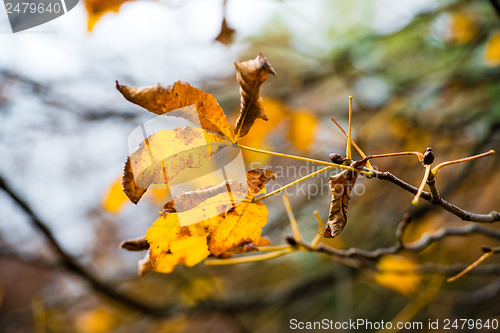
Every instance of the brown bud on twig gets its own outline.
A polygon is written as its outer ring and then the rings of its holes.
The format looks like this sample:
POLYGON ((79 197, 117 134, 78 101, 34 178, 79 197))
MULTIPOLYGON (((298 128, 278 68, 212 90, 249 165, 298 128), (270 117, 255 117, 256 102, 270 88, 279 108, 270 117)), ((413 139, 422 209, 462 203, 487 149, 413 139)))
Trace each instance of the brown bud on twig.
POLYGON ((423 164, 425 165, 429 165, 433 163, 434 159, 434 155, 432 151, 432 148, 428 147, 424 153, 423 156, 423 164))
POLYGON ((337 153, 332 153, 328 155, 330 156, 329 157, 332 162, 333 163, 337 164, 341 164, 343 163, 345 159, 339 154, 337 153))
POLYGON ((293 246, 297 245, 297 243, 294 237, 295 236, 289 235, 288 234, 285 238, 285 239, 289 245, 293 246))
POLYGON ((487 245, 483 245, 481 248, 483 252, 484 251, 486 253, 491 252, 492 250, 491 246, 487 245))

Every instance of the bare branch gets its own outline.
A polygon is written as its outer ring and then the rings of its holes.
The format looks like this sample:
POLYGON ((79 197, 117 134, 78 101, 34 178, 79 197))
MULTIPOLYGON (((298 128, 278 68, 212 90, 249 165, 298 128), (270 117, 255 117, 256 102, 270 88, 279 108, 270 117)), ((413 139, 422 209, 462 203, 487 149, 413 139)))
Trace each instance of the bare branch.
MULTIPOLYGON (((420 197, 425 200, 435 205, 442 207, 442 208, 466 221, 484 223, 491 223, 500 221, 500 213, 496 211, 493 211, 488 214, 475 214, 464 210, 454 205, 439 197, 438 199, 434 199, 431 193, 423 191, 420 197)), ((402 188, 411 193, 416 194, 418 190, 417 188, 409 184, 398 178, 389 172, 380 172, 373 170, 368 170, 368 176, 373 173, 373 176, 382 180, 388 181, 402 188)))

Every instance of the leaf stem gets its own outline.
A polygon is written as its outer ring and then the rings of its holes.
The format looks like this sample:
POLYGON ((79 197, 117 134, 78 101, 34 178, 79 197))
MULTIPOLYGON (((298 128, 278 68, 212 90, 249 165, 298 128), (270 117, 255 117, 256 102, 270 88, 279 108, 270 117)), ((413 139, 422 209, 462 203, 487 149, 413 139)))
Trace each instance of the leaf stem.
POLYGON ((283 196, 283 200, 285 207, 290 223, 293 233, 293 235, 296 241, 301 242, 302 238, 295 218, 289 201, 288 197, 286 193, 284 193, 283 196))
MULTIPOLYGON (((366 156, 364 153, 355 142, 351 139, 351 142, 352 144, 361 156, 362 158, 366 158, 366 156)), ((340 124, 332 117, 330 119, 336 124, 340 131, 344 134, 347 139, 348 137, 348 135, 340 124)), ((370 161, 367 161, 367 167, 371 169, 372 169, 372 167, 370 161)))
POLYGON ((259 153, 282 157, 299 160, 319 164, 341 168, 353 171, 360 171, 349 166, 338 164, 336 164, 319 160, 313 159, 297 156, 280 153, 262 150, 260 149, 249 147, 238 144, 237 144, 233 146, 243 149, 259 153))
POLYGON ((370 159, 388 157, 397 156, 410 155, 414 155, 418 157, 420 161, 421 162, 422 162, 423 156, 423 154, 419 152, 416 152, 409 151, 405 152, 390 153, 382 154, 370 155, 366 158, 370 159))
POLYGON ((303 181, 323 172, 334 168, 333 166, 329 166, 321 169, 303 177, 288 184, 282 187, 263 196, 255 199, 252 201, 255 202, 260 201, 284 190, 303 181))
POLYGON ((280 245, 278 246, 263 246, 257 247, 257 251, 260 252, 265 252, 278 251, 282 251, 290 249, 292 247, 289 245, 280 245))
POLYGON ((315 216, 318 222, 319 227, 319 231, 311 243, 311 247, 312 249, 316 249, 321 240, 322 236, 321 232, 322 233, 324 229, 324 225, 322 220, 317 210, 314 211, 314 216, 315 216))
POLYGON ((209 259, 204 261, 205 265, 213 266, 224 265, 228 265, 244 263, 257 262, 279 257, 294 252, 291 248, 290 249, 281 251, 276 251, 264 254, 250 256, 246 256, 234 258, 224 259, 209 259))
POLYGON ((432 174, 435 175, 439 172, 441 168, 445 166, 454 164, 464 162, 483 157, 496 153, 495 152, 494 150, 490 150, 490 151, 476 155, 465 158, 452 161, 449 161, 438 164, 437 166, 432 169, 432 174))
POLYGON ((496 253, 492 251, 490 252, 484 253, 482 256, 464 270, 458 274, 448 279, 447 278, 447 282, 452 282, 456 280, 461 277, 467 273, 482 262, 483 261, 489 257, 494 255, 496 253))
POLYGON ((347 161, 351 161, 351 133, 352 111, 352 104, 353 96, 349 96, 349 111, 348 130, 347 144, 346 151, 346 157, 347 161))
POLYGON ((413 200, 412 199, 412 204, 417 205, 418 203, 419 198, 422 193, 424 187, 428 179, 430 173, 431 167, 431 165, 425 165, 425 173, 420 186, 413 200))

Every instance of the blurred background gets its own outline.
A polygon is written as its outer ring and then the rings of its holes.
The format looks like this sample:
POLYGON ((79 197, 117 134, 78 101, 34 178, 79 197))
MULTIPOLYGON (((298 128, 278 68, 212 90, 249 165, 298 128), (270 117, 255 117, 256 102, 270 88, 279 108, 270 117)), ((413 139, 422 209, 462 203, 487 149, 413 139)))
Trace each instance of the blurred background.
MULTIPOLYGON (((151 273, 142 278, 137 277, 137 263, 145 254, 118 249, 120 241, 145 234, 170 196, 160 191, 152 191, 136 206, 125 200, 119 180, 129 151, 127 139, 133 128, 156 116, 125 100, 115 88, 115 81, 132 86, 173 83, 180 79, 215 96, 233 124, 239 110, 239 94, 233 62, 255 58, 259 52, 264 53, 279 75, 269 78, 261 89, 269 122, 258 120, 242 144, 327 161, 330 153, 344 154, 346 140, 329 117, 347 127, 348 95, 354 95, 353 138, 366 154, 373 154, 433 148, 437 163, 495 149, 500 152, 500 5, 493 0, 462 1, 418 0, 335 1, 321 0, 227 0, 151 1, 89 0, 52 22, 12 35, 4 6, 0 10, 0 175, 9 191, 0 190, 0 332, 289 332, 291 318, 300 321, 396 320, 423 322, 448 319, 500 320, 500 258, 490 257, 480 267, 451 284, 445 281, 482 255, 481 245, 500 246, 499 239, 476 234, 446 237, 419 253, 408 252, 364 262, 363 268, 353 268, 347 261, 317 253, 295 253, 268 261, 221 267, 179 265, 170 275, 151 273)), ((403 242, 414 242, 425 233, 468 224, 423 200, 416 207, 411 204, 413 195, 387 182, 359 177, 360 190, 351 197, 348 225, 338 238, 324 242, 339 249, 360 248, 369 251, 394 245, 396 228, 405 212, 414 218, 403 235, 403 242)), ((443 198, 472 213, 487 213, 500 208, 498 154, 442 169, 436 181, 443 198)), ((327 220, 330 197, 326 174, 309 180, 289 197, 303 237, 309 241, 318 233, 314 210, 327 220)), ((280 158, 246 152, 245 160, 249 167, 269 167, 279 174, 275 184, 284 185, 319 167, 280 158)), ((372 163, 381 171, 389 171, 417 187, 424 173, 415 156, 379 159, 372 163)), ((265 200, 271 216, 262 233, 278 246, 291 231, 281 196, 265 200)))

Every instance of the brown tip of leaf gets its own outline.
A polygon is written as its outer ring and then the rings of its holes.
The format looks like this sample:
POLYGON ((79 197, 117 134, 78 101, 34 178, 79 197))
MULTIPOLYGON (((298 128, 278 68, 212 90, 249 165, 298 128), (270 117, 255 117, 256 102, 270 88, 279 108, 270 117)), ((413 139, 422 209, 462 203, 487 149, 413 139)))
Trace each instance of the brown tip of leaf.
POLYGON ((259 59, 262 63, 262 60, 264 63, 262 67, 270 73, 276 76, 278 76, 277 75, 274 69, 271 65, 267 59, 264 55, 263 53, 259 53, 259 59))
POLYGON ((325 230, 323 234, 324 237, 327 238, 333 238, 331 231, 331 229, 329 225, 327 225, 325 230))
POLYGON ((120 91, 123 86, 119 84, 119 82, 120 81, 116 80, 116 89, 120 91))
POLYGON ((136 205, 147 190, 146 188, 143 188, 137 185, 134 178, 133 171, 130 160, 130 157, 128 157, 124 169, 122 185, 125 193, 131 202, 135 203, 136 205))
POLYGON ((149 249, 149 244, 146 239, 145 236, 142 236, 137 238, 124 241, 119 244, 119 248, 123 248, 128 250, 131 251, 141 251, 149 249))

